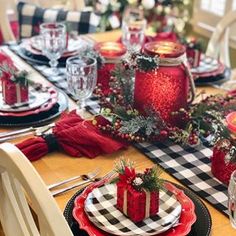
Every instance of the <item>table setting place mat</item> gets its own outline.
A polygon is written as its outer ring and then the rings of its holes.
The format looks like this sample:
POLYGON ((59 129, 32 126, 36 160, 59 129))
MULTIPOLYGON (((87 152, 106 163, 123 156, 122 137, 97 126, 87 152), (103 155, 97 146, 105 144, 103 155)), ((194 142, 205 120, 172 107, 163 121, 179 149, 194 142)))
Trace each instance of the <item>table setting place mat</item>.
POLYGON ((106 184, 106 185, 93 189, 88 195, 85 201, 84 208, 89 220, 99 228, 109 233, 117 235, 125 235, 129 236, 140 235, 155 235, 166 231, 170 228, 177 223, 180 217, 182 207, 175 197, 171 192, 167 191, 160 191, 160 203, 158 214, 143 220, 141 224, 136 224, 124 215, 121 211, 116 208, 116 185, 112 184, 106 184))
MULTIPOLYGON (((210 235, 211 227, 212 224, 210 215, 208 209, 194 193, 187 189, 179 185, 170 182, 166 182, 166 186, 167 190, 161 194, 161 200, 168 200, 162 210, 167 211, 174 204, 177 206, 174 211, 178 212, 178 205, 176 205, 176 201, 181 204, 181 214, 179 220, 168 229, 159 224, 159 213, 155 216, 135 224, 127 218, 115 208, 115 197, 113 197, 116 191, 116 188, 114 184, 108 184, 97 186, 95 184, 91 184, 88 188, 82 189, 75 193, 68 202, 64 211, 64 215, 72 231, 75 236, 94 235, 109 235, 109 224, 112 229, 112 236, 117 229, 116 235, 142 235, 156 235, 175 236, 180 235, 199 236, 197 235, 206 236, 210 235), (97 214, 97 220, 101 222, 101 225, 95 226, 93 219, 88 219, 97 214), (113 220, 111 219, 110 214, 119 215, 113 220), (154 232, 161 228, 163 233, 156 233, 154 232), (86 208, 90 208, 92 212, 86 212, 86 208), (103 221, 105 217, 107 220, 103 221), (148 227, 146 224, 148 221, 148 227), (163 229, 163 228, 165 228, 165 233, 163 229), (106 229, 104 231, 100 229, 106 229)), ((171 215, 166 215, 165 218, 170 220, 171 215)))
MULTIPOLYGON (((227 192, 227 187, 215 178, 212 176, 210 164, 211 164, 210 158, 212 155, 212 150, 202 144, 195 147, 182 147, 182 146, 170 143, 137 143, 133 145, 155 163, 158 164, 183 184, 192 190, 198 195, 210 203, 218 210, 226 215, 227 215, 227 203, 228 199, 227 192)), ((72 99, 76 100, 67 90, 67 86, 65 68, 58 68, 59 72, 57 76, 53 76, 52 70, 48 66, 42 65, 34 65, 32 66, 57 87, 61 89, 69 95, 72 99)), ((95 97, 86 100, 86 109, 93 114, 98 114, 100 108, 95 97)), ((18 55, 19 46, 18 45, 14 45, 9 48, 18 55)))

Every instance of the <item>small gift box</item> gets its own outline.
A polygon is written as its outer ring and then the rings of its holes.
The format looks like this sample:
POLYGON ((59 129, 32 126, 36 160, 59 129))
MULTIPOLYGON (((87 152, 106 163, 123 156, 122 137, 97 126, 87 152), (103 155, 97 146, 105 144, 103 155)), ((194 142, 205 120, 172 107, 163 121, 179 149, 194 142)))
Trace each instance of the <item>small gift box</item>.
POLYGON ((25 71, 21 72, 13 72, 12 70, 10 74, 10 72, 6 73, 3 74, 1 78, 2 86, 3 101, 7 104, 9 105, 13 105, 17 103, 23 103, 28 101, 29 97, 28 87, 27 74, 25 71))
POLYGON ((194 38, 192 37, 188 37, 190 38, 182 38, 180 41, 185 45, 186 49, 186 55, 189 63, 191 67, 198 67, 200 63, 200 61, 202 50, 202 43, 201 41, 194 38))
POLYGON ((235 169, 236 171, 236 163, 232 162, 232 156, 234 151, 235 153, 235 149, 234 147, 228 139, 222 139, 216 143, 213 149, 213 155, 211 159, 211 171, 214 176, 228 186, 231 174, 235 169))
POLYGON ((2 85, 3 99, 6 104, 11 105, 18 103, 22 103, 27 102, 29 97, 28 92, 28 84, 22 85, 18 83, 16 83, 10 80, 2 80, 2 85))
POLYGON ((150 217, 148 216, 153 216, 157 214, 159 209, 159 192, 155 191, 151 192, 147 191, 138 191, 131 186, 125 186, 121 183, 117 183, 117 208, 130 218, 133 222, 139 222, 146 218, 150 217))
POLYGON ((191 67, 198 67, 200 63, 201 51, 197 49, 191 48, 187 48, 186 53, 188 61, 191 67))
POLYGON ((143 174, 136 174, 134 169, 124 166, 123 173, 119 173, 119 179, 117 183, 117 208, 122 212, 134 222, 139 222, 149 217, 157 214, 159 210, 159 189, 161 186, 161 181, 158 177, 157 170, 156 168, 147 169, 143 174))

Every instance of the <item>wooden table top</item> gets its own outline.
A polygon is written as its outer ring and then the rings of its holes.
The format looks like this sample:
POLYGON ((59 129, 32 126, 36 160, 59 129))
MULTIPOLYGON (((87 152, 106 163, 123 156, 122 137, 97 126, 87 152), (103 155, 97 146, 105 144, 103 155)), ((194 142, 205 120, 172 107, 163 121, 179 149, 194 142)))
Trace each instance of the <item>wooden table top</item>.
MULTIPOLYGON (((40 160, 33 162, 34 166, 42 177, 46 184, 50 184, 79 174, 83 174, 93 170, 97 167, 101 167, 101 175, 103 175, 112 169, 114 165, 114 161, 118 158, 122 156, 131 160, 135 161, 137 170, 142 170, 153 165, 153 162, 146 157, 132 146, 131 146, 126 150, 117 152, 110 155, 99 156, 93 159, 85 158, 86 157, 74 158, 70 157, 62 153, 54 152, 47 155, 40 160)), ((231 226, 228 218, 204 201, 212 217, 212 236, 225 235, 229 236, 236 235, 236 231, 231 226)), ((33 80, 50 84, 50 83, 31 67, 20 59, 6 48, 5 51, 12 56, 12 57, 22 69, 26 69, 32 71, 31 74, 33 80)), ((100 33, 89 36, 97 41, 116 41, 120 36, 120 31, 116 31, 112 32, 100 33)), ((73 190, 54 198, 62 211, 63 211, 67 202, 78 189, 73 190)), ((203 87, 198 90, 198 92, 204 90, 209 94, 213 94, 222 92, 212 87, 203 87)), ((162 177, 168 180, 178 183, 175 179, 168 174, 164 172, 162 177)), ((69 110, 76 109, 76 104, 69 98, 69 110)), ((24 139, 19 139, 12 142, 15 143, 24 139)), ((0 130, 4 132, 4 129, 0 130)))

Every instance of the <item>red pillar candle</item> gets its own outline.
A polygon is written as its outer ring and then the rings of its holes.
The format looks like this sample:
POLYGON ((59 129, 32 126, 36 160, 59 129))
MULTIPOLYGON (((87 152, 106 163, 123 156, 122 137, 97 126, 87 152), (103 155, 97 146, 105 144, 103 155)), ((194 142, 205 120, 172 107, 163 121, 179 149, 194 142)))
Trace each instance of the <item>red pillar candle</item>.
POLYGON ((120 61, 122 57, 126 52, 126 48, 123 44, 116 42, 103 42, 95 45, 95 50, 97 51, 104 57, 105 61, 104 65, 102 67, 98 69, 98 73, 97 82, 99 84, 101 84, 101 88, 104 94, 107 95, 109 94, 109 90, 110 88, 109 83, 112 69, 113 70, 114 70, 116 63, 120 62, 120 61))
MULTIPOLYGON (((183 45, 173 42, 162 41, 160 42, 151 42, 144 45, 144 54, 151 56, 159 56, 160 60, 159 68, 149 71, 145 71, 137 70, 135 76, 134 102, 136 107, 139 111, 144 112, 148 107, 160 113, 161 117, 168 123, 175 125, 179 122, 173 118, 171 114, 172 112, 177 111, 181 108, 186 108, 188 104, 189 88, 189 77, 186 72, 185 55, 185 48, 183 45)), ((191 84, 193 87, 193 82, 191 84)))

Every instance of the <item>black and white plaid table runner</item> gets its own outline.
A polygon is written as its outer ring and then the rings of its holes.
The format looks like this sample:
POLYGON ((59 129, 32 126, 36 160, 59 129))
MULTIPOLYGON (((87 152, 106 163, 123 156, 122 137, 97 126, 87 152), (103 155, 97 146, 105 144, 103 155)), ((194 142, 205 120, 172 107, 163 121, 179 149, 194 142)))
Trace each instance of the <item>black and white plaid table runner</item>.
MULTIPOLYGON (((227 187, 215 178, 212 176, 210 164, 211 164, 210 158, 212 154, 212 150, 203 145, 199 145, 195 147, 183 147, 179 145, 168 143, 163 144, 161 143, 138 143, 133 145, 154 162, 158 164, 178 180, 185 186, 191 189, 198 195, 213 205, 216 209, 225 214, 227 214, 227 203, 228 199, 227 194, 227 187)), ((71 97, 74 98, 67 90, 67 86, 65 72, 65 68, 59 68, 59 73, 57 76, 53 76, 50 68, 44 65, 33 65, 33 67, 46 77, 51 82, 57 87, 63 90, 71 97)), ((87 100, 87 110, 93 114, 99 113, 99 107, 95 98, 87 100)), ((15 52, 19 50, 18 45, 10 48, 15 52)))

